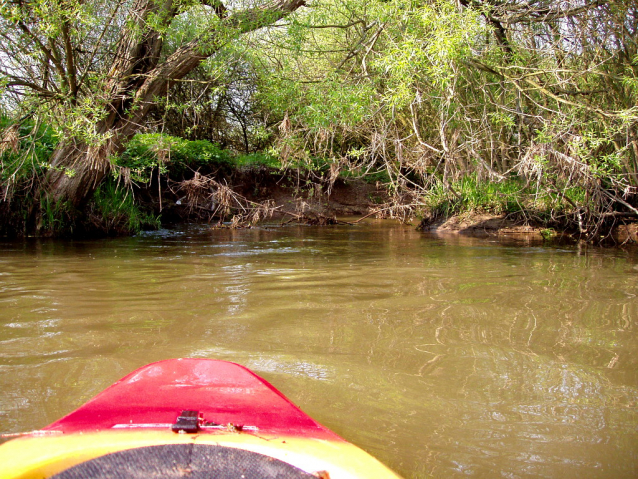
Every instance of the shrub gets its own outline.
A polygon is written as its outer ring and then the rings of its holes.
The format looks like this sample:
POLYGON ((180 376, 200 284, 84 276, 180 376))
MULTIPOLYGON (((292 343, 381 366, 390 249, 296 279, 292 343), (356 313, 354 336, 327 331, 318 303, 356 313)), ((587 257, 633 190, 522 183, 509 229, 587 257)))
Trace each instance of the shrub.
POLYGON ((29 180, 46 172, 50 157, 58 142, 58 137, 53 129, 45 125, 37 124, 32 120, 26 120, 19 124, 14 123, 10 118, 0 114, 0 180, 5 187, 8 183, 16 184, 24 180, 29 180))
POLYGON ((162 174, 167 174, 171 176, 179 176, 189 169, 196 171, 201 168, 220 167, 229 168, 232 164, 232 154, 227 150, 221 149, 219 146, 205 140, 191 141, 160 133, 152 133, 148 134, 137 134, 129 141, 123 154, 114 161, 117 166, 129 168, 131 172, 131 179, 144 183, 149 183, 152 172, 156 169, 162 174))
POLYGON ((263 152, 254 152, 256 153, 244 154, 240 155, 236 158, 234 162, 237 166, 242 167, 260 167, 260 166, 272 168, 281 168, 282 165, 278 158, 270 154, 263 152))
POLYGON ((98 189, 93 196, 89 211, 90 219, 94 228, 107 234, 132 234, 137 233, 144 229, 157 229, 161 226, 159 217, 144 211, 135 202, 132 193, 123 188, 118 188, 114 181, 105 181, 98 189))

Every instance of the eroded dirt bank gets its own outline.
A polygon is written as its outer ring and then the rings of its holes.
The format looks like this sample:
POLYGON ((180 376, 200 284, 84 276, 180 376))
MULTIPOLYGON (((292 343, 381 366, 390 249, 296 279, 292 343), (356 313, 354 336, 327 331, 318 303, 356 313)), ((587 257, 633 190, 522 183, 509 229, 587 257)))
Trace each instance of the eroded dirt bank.
POLYGON ((543 238, 541 227, 528 224, 518 221, 513 220, 504 215, 472 214, 466 214, 447 218, 443 218, 432 221, 424 220, 419 227, 422 231, 426 231, 435 233, 450 234, 455 233, 476 236, 511 235, 522 235, 543 238))
MULTIPOLYGON (((575 242, 582 239, 581 235, 576 231, 555 228, 540 224, 535 224, 519 219, 514 219, 507 215, 496 215, 473 213, 431 220, 426 217, 418 226, 421 231, 442 235, 462 235, 478 237, 493 237, 527 239, 534 241, 542 241, 555 240, 571 242, 575 242)), ((603 244, 613 244, 618 245, 638 243, 638 224, 634 223, 614 225, 600 239, 603 244)))
MULTIPOLYGON (((210 185, 205 186, 196 194, 190 194, 177 188, 165 188, 161 203, 155 194, 156 188, 149 188, 146 197, 147 205, 162 215, 163 222, 199 221, 217 223, 230 220, 236 212, 260 204, 269 206, 268 218, 325 224, 338 217, 387 217, 389 199, 383 185, 356 179, 337 179, 332 183, 293 172, 284 173, 263 168, 236 171, 218 181, 237 197, 228 201, 230 206, 220 219, 219 201, 210 185)), ((411 217, 411 223, 421 231, 439 235, 456 235, 526 239, 534 242, 553 240, 573 242, 584 239, 575 231, 564 230, 557 226, 531 222, 519 217, 478 213, 469 213, 445 218, 435 217, 426 212, 423 219, 411 217)), ((634 223, 613 225, 601 238, 601 242, 615 244, 638 243, 638 225, 634 223)))
POLYGON ((337 179, 333 182, 291 172, 282 172, 263 168, 236 171, 229 175, 209 182, 213 178, 202 176, 198 179, 190 179, 179 184, 167 185, 162 188, 163 194, 160 202, 157 193, 160 189, 152 185, 145 191, 144 202, 167 222, 199 221, 210 222, 225 222, 238 215, 250 220, 250 211, 262 208, 261 217, 288 219, 332 218, 343 216, 363 216, 368 215, 388 200, 385 189, 382 185, 357 179, 337 179))

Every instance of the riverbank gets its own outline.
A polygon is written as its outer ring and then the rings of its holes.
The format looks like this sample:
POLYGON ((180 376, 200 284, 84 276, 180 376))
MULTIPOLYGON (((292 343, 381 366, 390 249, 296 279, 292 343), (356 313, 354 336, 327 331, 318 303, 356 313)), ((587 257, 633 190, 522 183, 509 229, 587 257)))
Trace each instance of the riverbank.
MULTIPOLYGON (((225 228, 249 227, 264 221, 276 220, 285 223, 295 222, 308 224, 327 225, 339 223, 337 218, 344 217, 359 219, 367 217, 399 219, 415 225, 418 230, 439 235, 461 235, 479 237, 517 238, 532 241, 585 241, 591 243, 619 245, 638 242, 638 223, 626 213, 610 214, 605 218, 590 216, 587 223, 579 223, 584 208, 573 208, 558 201, 542 203, 529 201, 530 196, 505 184, 487 185, 465 180, 453 186, 390 197, 388 183, 341 175, 322 170, 284 169, 263 165, 241 166, 215 163, 201 166, 197 171, 177 170, 179 175, 148 172, 146 182, 112 180, 104 183, 83 209, 67 209, 65 204, 51 209, 43 202, 40 226, 33 228, 39 236, 88 237, 121 236, 181 223, 202 223, 225 228)), ((4 211, 3 237, 30 236, 28 226, 20 221, 30 215, 25 203, 13 203, 20 206, 10 214, 4 211)))
POLYGON ((548 185, 533 181, 523 171, 506 176, 486 176, 471 172, 451 177, 434 172, 417 174, 409 171, 395 171, 376 163, 365 168, 332 158, 281 159, 276 155, 263 152, 241 154, 204 140, 192 141, 157 133, 137 134, 121 154, 110 163, 108 176, 97 186, 90 184, 93 194, 84 192, 71 202, 46 193, 49 176, 48 158, 56 146, 51 133, 46 149, 24 161, 32 145, 25 139, 4 152, 3 160, 11 159, 20 165, 19 174, 0 184, 0 237, 92 237, 128 235, 177 223, 198 222, 233 228, 248 227, 273 218, 282 221, 324 225, 335 224, 337 216, 391 218, 420 225, 419 229, 439 234, 460 234, 478 236, 526 236, 549 240, 585 241, 594 244, 636 242, 636 231, 638 191, 631 187, 617 188, 599 180, 576 183, 555 177, 548 185))
POLYGON ((235 175, 233 189, 252 201, 271 204, 273 208, 273 217, 277 219, 322 224, 320 220, 333 219, 340 217, 361 218, 365 217, 396 218, 415 224, 419 231, 440 235, 461 235, 477 237, 496 237, 537 241, 551 241, 572 242, 583 241, 615 245, 638 243, 638 225, 633 218, 622 218, 600 223, 597 237, 593 238, 577 228, 569 211, 562 210, 561 219, 556 219, 551 210, 526 210, 522 207, 512 212, 495 213, 489 212, 494 206, 490 198, 485 197, 485 204, 476 204, 474 209, 444 214, 439 204, 433 203, 429 206, 414 206, 409 203, 415 200, 414 196, 405 198, 404 203, 392 204, 386 185, 355 179, 338 178, 331 184, 310 181, 305 177, 293 172, 283 173, 266 169, 259 174, 254 170, 246 170, 235 175))
POLYGON ((339 178, 329 181, 312 171, 296 170, 282 170, 265 167, 236 168, 224 176, 215 180, 211 177, 200 175, 173 185, 168 184, 161 188, 150 184, 139 197, 142 207, 162 216, 162 223, 204 222, 234 227, 249 227, 263 220, 277 219, 283 221, 294 221, 318 224, 329 224, 338 217, 360 217, 368 215, 388 200, 387 191, 384 185, 354 178, 350 179, 339 178), (156 191, 163 191, 161 198, 156 191))
MULTIPOLYGON (((571 229, 558 229, 547 224, 531 223, 522 218, 504 214, 499 215, 478 213, 468 213, 432 220, 428 217, 424 218, 418 226, 419 230, 439 235, 461 235, 477 237, 496 237, 518 239, 526 239, 534 241, 560 241, 575 242, 583 239, 578 231, 571 229)), ((615 245, 638 244, 638 223, 633 222, 615 225, 600 236, 600 243, 615 245)))

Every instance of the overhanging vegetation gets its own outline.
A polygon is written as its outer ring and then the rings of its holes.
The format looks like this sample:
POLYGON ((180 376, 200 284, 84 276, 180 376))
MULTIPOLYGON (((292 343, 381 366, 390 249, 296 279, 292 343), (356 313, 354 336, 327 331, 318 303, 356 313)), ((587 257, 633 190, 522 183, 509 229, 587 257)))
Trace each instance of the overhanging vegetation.
POLYGON ((69 0, 61 2, 4 2, 1 7, 0 80, 3 89, 2 211, 9 229, 43 234, 51 211, 66 211, 69 218, 86 209, 95 190, 106 180, 128 189, 166 171, 168 157, 184 168, 180 180, 189 180, 200 168, 218 164, 218 170, 244 162, 316 171, 329 186, 337 177, 373 177, 385 184, 390 199, 384 212, 457 214, 471 209, 519 214, 521 220, 555 225, 589 241, 600 241, 616 224, 638 219, 638 6, 622 0, 583 2, 461 0, 364 2, 355 0, 284 1, 243 6, 240 2, 117 2, 107 5, 69 0))

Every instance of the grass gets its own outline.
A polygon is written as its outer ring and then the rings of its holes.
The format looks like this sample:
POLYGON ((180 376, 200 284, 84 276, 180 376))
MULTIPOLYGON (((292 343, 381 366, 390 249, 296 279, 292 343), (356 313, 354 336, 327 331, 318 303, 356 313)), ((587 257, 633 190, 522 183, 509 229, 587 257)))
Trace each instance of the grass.
POLYGON ((107 234, 121 233, 134 234, 146 229, 157 229, 161 226, 160 217, 148 212, 143 211, 135 202, 131 192, 123 188, 118 188, 115 182, 107 181, 101 185, 94 195, 90 207, 92 219, 95 227, 102 230, 107 234))
POLYGON ((254 167, 265 167, 278 169, 282 167, 281 161, 276 157, 264 152, 256 152, 254 153, 237 155, 232 161, 235 165, 239 167, 249 168, 254 167))
POLYGON ((367 183, 372 184, 378 183, 385 184, 390 183, 390 178, 385 168, 378 170, 369 172, 363 174, 359 172, 348 169, 344 169, 340 171, 339 176, 345 180, 352 179, 361 179, 367 183))
POLYGON ((40 211, 41 213, 39 230, 45 235, 51 235, 56 236, 68 231, 72 232, 74 227, 72 219, 72 206, 67 202, 60 202, 54 203, 44 196, 40 201, 40 211))
POLYGON ((149 183, 153 172, 156 168, 162 174, 167 174, 173 177, 179 177, 187 171, 196 171, 202 168, 210 168, 229 167, 233 165, 233 153, 205 140, 191 141, 160 133, 149 133, 147 134, 137 134, 130 140, 121 156, 115 159, 115 165, 122 167, 129 168, 133 180, 142 183, 149 183))
POLYGON ((437 181, 433 187, 427 191, 424 197, 426 207, 441 216, 448 217, 468 213, 508 214, 526 211, 532 211, 541 216, 552 215, 565 212, 573 208, 570 202, 566 201, 565 197, 569 198, 575 205, 583 204, 585 200, 585 194, 582 188, 575 187, 557 191, 538 190, 532 185, 527 184, 521 178, 515 177, 509 178, 500 182, 480 181, 473 175, 468 175, 450 184, 446 188, 441 181, 437 181))

